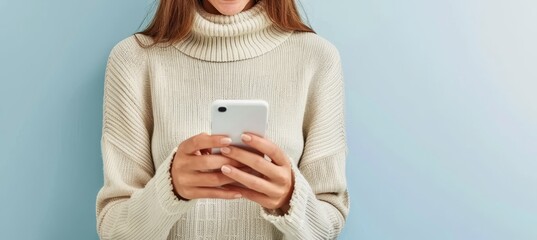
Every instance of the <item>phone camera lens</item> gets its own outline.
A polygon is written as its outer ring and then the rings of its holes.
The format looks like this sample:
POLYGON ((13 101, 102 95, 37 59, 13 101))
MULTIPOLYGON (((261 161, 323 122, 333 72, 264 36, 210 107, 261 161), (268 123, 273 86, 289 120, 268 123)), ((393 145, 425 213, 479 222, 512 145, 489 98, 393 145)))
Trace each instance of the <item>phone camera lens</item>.
POLYGON ((227 108, 226 110, 226 107, 219 107, 218 110, 220 112, 226 112, 227 108))

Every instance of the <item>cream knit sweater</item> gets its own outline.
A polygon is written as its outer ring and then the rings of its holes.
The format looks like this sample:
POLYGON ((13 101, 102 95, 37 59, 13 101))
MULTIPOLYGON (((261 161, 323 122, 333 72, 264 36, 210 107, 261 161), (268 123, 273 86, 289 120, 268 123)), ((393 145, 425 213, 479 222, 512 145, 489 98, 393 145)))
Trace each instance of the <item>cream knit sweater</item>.
MULTIPOLYGON (((96 208, 98 234, 103 239, 335 239, 344 225, 349 208, 345 171, 347 149, 344 122, 344 88, 339 54, 334 46, 316 34, 280 31, 269 20, 261 1, 252 8, 233 16, 213 15, 198 7, 192 32, 186 40, 171 46, 160 44, 155 48, 141 49, 132 36, 121 41, 112 49, 107 64, 104 87, 103 124, 101 143, 104 175, 104 185, 97 195, 96 208), (216 99, 264 99, 270 104, 269 121, 266 137, 281 147, 292 161, 295 183, 288 214, 282 216, 274 215, 256 203, 245 199, 228 200, 212 199, 178 200, 173 193, 170 172, 171 161, 179 143, 200 132, 210 132, 209 104, 216 99)), ((145 43, 151 43, 150 37, 137 35, 145 43)))

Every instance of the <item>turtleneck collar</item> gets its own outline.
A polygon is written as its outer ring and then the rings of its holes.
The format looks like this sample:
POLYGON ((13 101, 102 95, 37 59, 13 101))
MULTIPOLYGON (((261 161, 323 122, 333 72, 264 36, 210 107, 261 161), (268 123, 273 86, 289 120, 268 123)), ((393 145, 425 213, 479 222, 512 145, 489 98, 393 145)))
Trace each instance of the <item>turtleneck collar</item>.
POLYGON ((265 10, 265 2, 261 0, 251 8, 247 10, 231 16, 212 14, 204 10, 201 6, 197 6, 193 25, 190 34, 182 41, 174 45, 177 48, 182 52, 192 57, 206 61, 219 62, 225 62, 242 60, 257 57, 270 51, 282 43, 291 35, 292 31, 284 31, 272 23, 265 10))

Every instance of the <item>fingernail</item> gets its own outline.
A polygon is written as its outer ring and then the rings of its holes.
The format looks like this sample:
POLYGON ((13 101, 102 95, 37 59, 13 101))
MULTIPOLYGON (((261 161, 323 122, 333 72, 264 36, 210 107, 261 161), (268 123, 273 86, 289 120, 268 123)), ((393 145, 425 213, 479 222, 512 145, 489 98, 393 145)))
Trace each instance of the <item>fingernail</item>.
POLYGON ((234 198, 240 198, 243 196, 241 194, 238 194, 234 195, 234 198))
POLYGON ((226 166, 222 166, 221 169, 222 172, 225 173, 230 173, 231 172, 231 168, 230 168, 226 166))
POLYGON ((222 147, 220 150, 222 151, 220 152, 226 153, 226 154, 230 152, 230 148, 226 147, 222 147))
POLYGON ((232 139, 230 138, 225 137, 227 138, 222 138, 220 141, 220 143, 225 145, 226 144, 230 144, 232 141, 232 139))
POLYGON ((251 140, 251 136, 250 136, 246 134, 242 134, 241 137, 242 140, 245 141, 250 141, 251 140))

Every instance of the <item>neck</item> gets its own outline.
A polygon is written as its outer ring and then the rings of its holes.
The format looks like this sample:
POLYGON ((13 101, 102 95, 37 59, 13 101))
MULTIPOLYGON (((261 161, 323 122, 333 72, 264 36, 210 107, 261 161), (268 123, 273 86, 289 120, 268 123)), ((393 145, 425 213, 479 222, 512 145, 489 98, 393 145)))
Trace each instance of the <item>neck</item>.
MULTIPOLYGON (((204 10, 208 12, 209 13, 213 14, 224 15, 217 10, 215 6, 208 1, 210 0, 201 0, 201 2, 200 3, 204 10)), ((245 6, 242 10, 238 11, 240 12, 245 11, 253 7, 257 1, 253 0, 250 0, 245 6)))
POLYGON ((247 10, 238 13, 234 15, 213 14, 206 11, 201 4, 197 5, 192 28, 188 36, 182 41, 175 44, 178 49, 185 54, 200 60, 216 62, 226 62, 243 60, 256 57, 264 54, 275 48, 286 40, 291 35, 293 31, 284 30, 273 24, 265 10, 265 0, 259 0, 254 6, 247 10))

